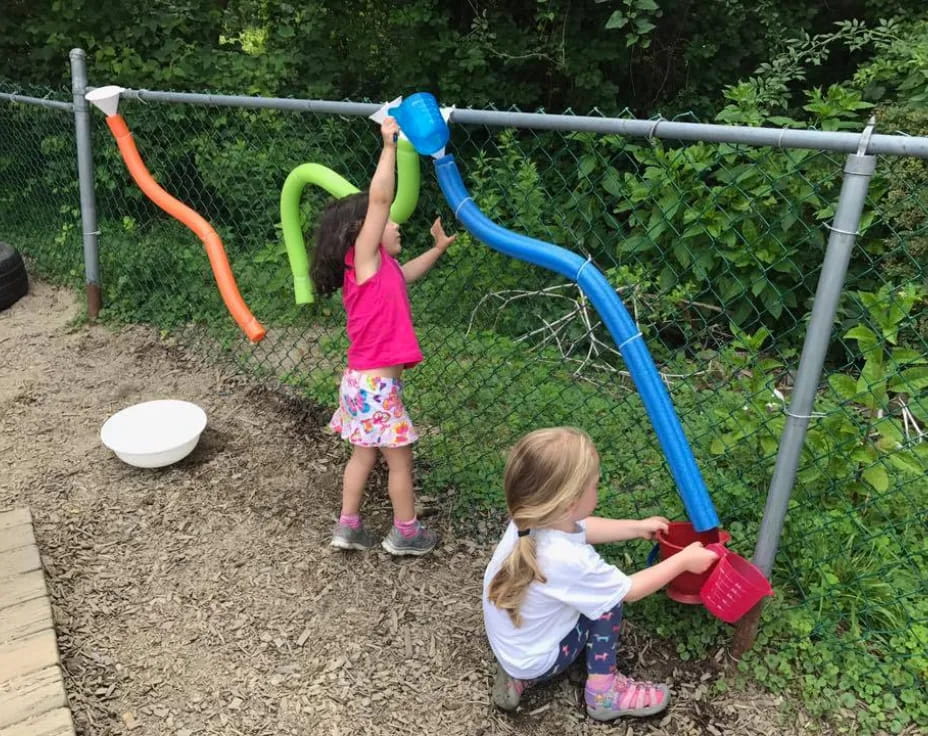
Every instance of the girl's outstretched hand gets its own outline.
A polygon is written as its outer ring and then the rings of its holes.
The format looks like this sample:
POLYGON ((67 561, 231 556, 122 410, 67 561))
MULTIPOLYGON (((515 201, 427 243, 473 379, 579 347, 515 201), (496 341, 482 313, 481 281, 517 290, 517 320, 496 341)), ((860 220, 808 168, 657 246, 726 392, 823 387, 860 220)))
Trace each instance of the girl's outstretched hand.
POLYGON ((434 240, 434 247, 443 253, 457 238, 457 234, 449 236, 444 231, 440 217, 437 217, 430 229, 430 232, 434 240))
POLYGON ((381 124, 381 132, 385 146, 392 146, 396 144, 396 141, 400 131, 399 125, 394 117, 386 116, 381 124))
POLYGON ((654 540, 659 532, 667 533, 669 526, 669 520, 661 516, 653 516, 639 521, 639 537, 645 539, 654 540))

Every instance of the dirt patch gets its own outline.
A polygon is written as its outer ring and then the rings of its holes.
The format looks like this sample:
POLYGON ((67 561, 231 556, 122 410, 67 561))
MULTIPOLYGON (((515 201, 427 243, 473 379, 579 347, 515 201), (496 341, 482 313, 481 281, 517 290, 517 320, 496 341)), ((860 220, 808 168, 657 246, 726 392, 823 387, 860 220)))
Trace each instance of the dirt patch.
MULTIPOLYGON (((607 726, 589 721, 578 706, 578 687, 564 678, 532 692, 518 715, 501 714, 489 703, 490 657, 482 633, 478 588, 490 548, 454 535, 441 503, 422 509, 444 538, 439 551, 424 560, 394 560, 384 553, 343 554, 326 546, 337 505, 344 446, 322 431, 321 411, 160 343, 154 332, 138 327, 114 333, 100 326, 71 326, 78 310, 74 294, 38 283, 30 295, 0 315, 0 509, 26 505, 32 510, 52 598, 68 693, 79 733, 94 736, 131 733, 174 736, 316 734, 588 734, 793 734, 818 733, 805 718, 786 717, 782 700, 761 693, 709 694, 719 665, 678 663, 667 648, 631 626, 620 656, 638 677, 668 676, 676 696, 668 714, 651 720, 607 726), (156 398, 183 398, 204 406, 210 422, 196 451, 180 464, 159 471, 125 466, 99 443, 99 427, 108 416, 131 403, 156 398)), ((390 510, 380 478, 365 510, 374 525, 386 528, 390 510)))

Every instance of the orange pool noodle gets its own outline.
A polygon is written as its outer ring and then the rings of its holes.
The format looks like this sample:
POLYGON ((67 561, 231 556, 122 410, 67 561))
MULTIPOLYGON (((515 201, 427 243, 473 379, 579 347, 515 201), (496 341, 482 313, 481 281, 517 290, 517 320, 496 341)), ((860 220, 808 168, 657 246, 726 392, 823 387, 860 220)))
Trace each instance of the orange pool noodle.
POLYGON ((143 163, 124 118, 118 114, 107 116, 106 121, 115 138, 121 154, 131 176, 144 194, 163 210, 186 226, 198 236, 203 243, 221 296, 231 315, 250 341, 257 343, 265 336, 266 330, 251 313, 240 294, 220 237, 205 219, 164 190, 153 178, 143 163))

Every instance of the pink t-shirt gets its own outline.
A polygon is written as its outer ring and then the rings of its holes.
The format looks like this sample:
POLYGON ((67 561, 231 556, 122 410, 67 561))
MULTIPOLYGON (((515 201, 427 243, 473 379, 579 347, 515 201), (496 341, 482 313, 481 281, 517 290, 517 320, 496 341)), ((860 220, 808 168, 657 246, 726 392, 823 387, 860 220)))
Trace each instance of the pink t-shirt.
POLYGON ((423 358, 413 326, 411 308, 404 276, 399 262, 387 253, 381 244, 379 251, 381 263, 377 272, 359 286, 355 279, 353 246, 346 255, 342 297, 347 317, 348 353, 348 368, 355 370, 367 370, 397 365, 409 368, 421 362, 423 358))

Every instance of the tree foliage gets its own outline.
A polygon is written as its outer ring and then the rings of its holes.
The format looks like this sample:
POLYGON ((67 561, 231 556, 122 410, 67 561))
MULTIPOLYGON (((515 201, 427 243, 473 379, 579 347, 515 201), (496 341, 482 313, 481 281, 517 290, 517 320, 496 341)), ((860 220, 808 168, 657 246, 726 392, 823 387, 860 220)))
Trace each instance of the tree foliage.
MULTIPOLYGON (((143 7, 125 0, 6 0, 0 19, 0 77, 20 83, 67 84, 67 50, 80 45, 91 54, 93 82, 117 81, 125 86, 320 97, 385 99, 423 87, 458 105, 587 110, 595 106, 610 114, 628 107, 641 116, 660 110, 665 114, 693 109, 705 117, 718 106, 720 90, 784 49, 791 39, 827 31, 835 20, 854 18, 865 20, 923 12, 921 0, 845 0, 835 3, 811 3, 806 0, 559 0, 475 0, 465 3, 442 0, 357 0, 348 4, 332 0, 152 0, 143 7)), ((812 81, 833 82, 844 77, 848 55, 840 53, 820 64, 812 81)))

